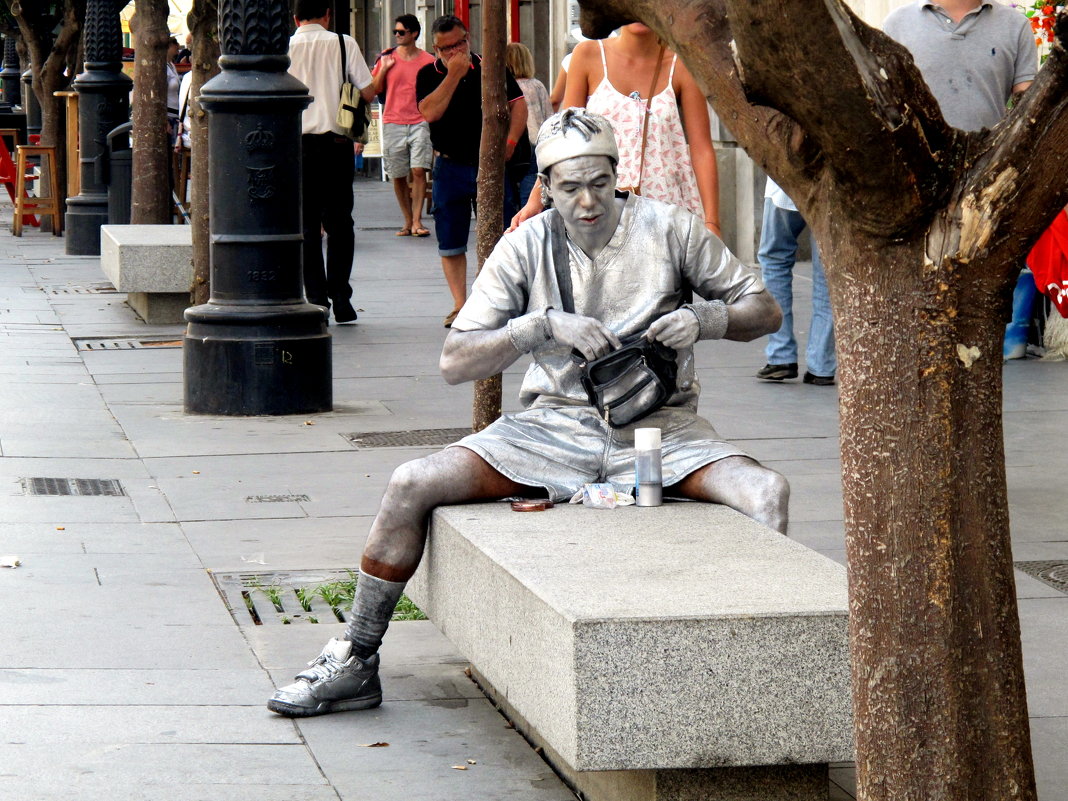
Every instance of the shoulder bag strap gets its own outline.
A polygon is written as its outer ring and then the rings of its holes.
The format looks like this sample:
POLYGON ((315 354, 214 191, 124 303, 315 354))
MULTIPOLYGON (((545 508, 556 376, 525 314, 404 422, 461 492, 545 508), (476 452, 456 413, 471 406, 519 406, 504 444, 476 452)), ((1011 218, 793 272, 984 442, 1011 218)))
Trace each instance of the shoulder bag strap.
POLYGON ((344 85, 347 81, 347 55, 343 36, 339 31, 337 34, 341 55, 341 85, 344 85))
POLYGON ((651 104, 655 90, 662 67, 663 56, 665 51, 665 47, 662 43, 659 50, 658 57, 646 103, 642 135, 639 173, 636 188, 636 193, 641 195, 641 187, 644 171, 644 164, 646 151, 649 120, 651 113, 651 104))
POLYGON ((553 265, 556 275, 560 292, 563 311, 574 314, 574 304, 571 277, 570 263, 566 240, 566 233, 561 215, 558 210, 552 209, 546 212, 549 216, 550 235, 553 265))

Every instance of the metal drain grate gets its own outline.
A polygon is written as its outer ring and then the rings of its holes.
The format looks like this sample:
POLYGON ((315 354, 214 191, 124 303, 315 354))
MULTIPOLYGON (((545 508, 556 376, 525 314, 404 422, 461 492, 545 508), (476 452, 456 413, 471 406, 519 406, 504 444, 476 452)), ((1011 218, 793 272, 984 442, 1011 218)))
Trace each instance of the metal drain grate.
POLYGON ((71 285, 52 287, 41 287, 46 294, 58 296, 76 294, 113 294, 117 293, 116 287, 109 283, 97 283, 84 286, 71 285))
POLYGON ((182 348, 182 339, 150 339, 114 338, 100 339, 74 338, 72 340, 79 351, 96 351, 109 350, 107 351, 155 348, 182 348))
POLYGON ((310 497, 305 494, 279 494, 277 495, 267 495, 247 496, 244 500, 248 503, 263 503, 310 502, 310 497))
MULTIPOLYGON (((282 571, 212 574, 212 579, 238 626, 308 623, 347 623, 355 582, 355 572, 342 570, 295 570, 282 571)), ((393 616, 394 620, 426 619, 424 615, 403 595, 393 616)))
POLYGON ((125 493, 118 479, 89 479, 67 478, 34 477, 21 479, 25 494, 40 496, 124 496, 125 493))
POLYGON ((425 429, 385 432, 367 432, 353 433, 342 435, 357 448, 425 447, 423 446, 441 447, 451 444, 472 433, 470 428, 446 428, 442 429, 425 429))
POLYGON ((1068 594, 1068 562, 1062 561, 1032 561, 1014 562, 1014 566, 1023 572, 1036 578, 1063 593, 1068 594))

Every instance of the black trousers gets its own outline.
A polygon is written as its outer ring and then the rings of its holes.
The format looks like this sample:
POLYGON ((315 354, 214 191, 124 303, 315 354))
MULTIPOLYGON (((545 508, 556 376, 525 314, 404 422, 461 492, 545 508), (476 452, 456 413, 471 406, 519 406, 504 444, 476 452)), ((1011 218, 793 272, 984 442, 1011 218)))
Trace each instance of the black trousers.
POLYGON ((331 301, 348 300, 352 294, 350 279, 354 255, 353 191, 354 165, 353 143, 346 138, 332 134, 305 134, 301 139, 303 163, 302 183, 303 259, 303 277, 306 296, 309 302, 329 307, 331 301), (324 267, 322 232, 327 234, 327 254, 324 267))

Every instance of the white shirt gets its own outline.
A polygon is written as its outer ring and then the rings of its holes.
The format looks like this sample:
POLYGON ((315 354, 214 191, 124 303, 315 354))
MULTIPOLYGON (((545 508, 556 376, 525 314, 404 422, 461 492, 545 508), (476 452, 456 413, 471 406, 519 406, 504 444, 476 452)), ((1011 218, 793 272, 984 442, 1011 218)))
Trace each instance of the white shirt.
MULTIPOLYGON (((302 134, 343 133, 335 122, 342 84, 341 67, 341 53, 337 34, 317 24, 305 24, 299 26, 290 40, 289 56, 292 61, 288 72, 306 85, 313 101, 302 113, 302 134)), ((344 35, 347 61, 347 80, 360 90, 371 84, 373 79, 358 45, 351 37, 344 35)))
POLYGON ((766 183, 765 194, 765 198, 770 199, 774 206, 781 209, 794 212, 798 211, 797 207, 785 192, 774 182, 769 177, 766 183))
POLYGON ((183 145, 187 148, 191 147, 190 136, 190 100, 189 95, 194 71, 190 70, 182 76, 179 89, 178 100, 178 107, 182 129, 181 139, 183 145))

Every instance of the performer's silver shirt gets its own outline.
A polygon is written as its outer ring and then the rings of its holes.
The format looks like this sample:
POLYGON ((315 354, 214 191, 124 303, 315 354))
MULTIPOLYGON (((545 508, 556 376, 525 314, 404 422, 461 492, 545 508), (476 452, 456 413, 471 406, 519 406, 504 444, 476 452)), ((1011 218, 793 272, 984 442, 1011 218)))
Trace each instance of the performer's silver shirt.
MULTIPOLYGON (((646 330, 653 321, 679 307, 688 287, 699 297, 731 303, 748 294, 765 290, 760 276, 731 254, 723 242, 705 228, 701 220, 683 208, 629 194, 616 230, 606 247, 592 260, 568 240, 575 313, 597 318, 622 339, 646 330)), ((500 240, 476 279, 469 297, 452 326, 459 331, 494 330, 505 326, 508 320, 545 307, 563 309, 553 261, 547 213, 531 219, 500 240)), ((553 346, 536 350, 519 392, 524 407, 589 405, 579 379, 580 372, 567 347, 553 346)), ((687 388, 678 390, 667 405, 695 411, 700 388, 695 378, 687 388)), ((690 348, 679 351, 679 365, 692 364, 690 348)), ((680 386, 688 384, 680 374, 680 386)))

